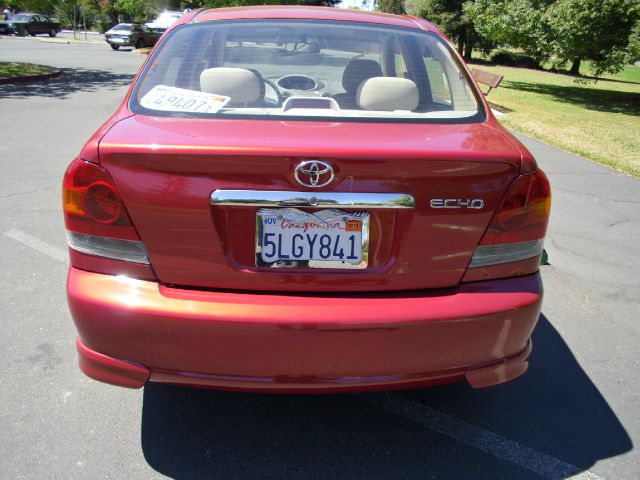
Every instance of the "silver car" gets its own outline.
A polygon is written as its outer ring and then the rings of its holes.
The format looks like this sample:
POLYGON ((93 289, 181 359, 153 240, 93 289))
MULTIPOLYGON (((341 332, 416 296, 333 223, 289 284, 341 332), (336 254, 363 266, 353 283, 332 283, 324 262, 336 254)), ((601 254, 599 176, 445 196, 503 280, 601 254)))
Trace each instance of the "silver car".
POLYGON ((123 23, 117 25, 105 33, 105 38, 107 42, 113 50, 117 50, 122 46, 131 46, 137 48, 151 47, 155 44, 162 34, 162 32, 156 32, 144 25, 123 23))

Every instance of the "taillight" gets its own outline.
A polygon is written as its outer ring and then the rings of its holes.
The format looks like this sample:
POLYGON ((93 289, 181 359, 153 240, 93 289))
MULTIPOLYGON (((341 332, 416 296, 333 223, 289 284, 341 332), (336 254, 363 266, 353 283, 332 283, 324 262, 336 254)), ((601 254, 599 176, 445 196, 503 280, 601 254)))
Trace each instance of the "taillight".
POLYGON ((551 199, 549 183, 545 174, 541 170, 520 176, 513 182, 503 199, 494 216, 492 222, 481 241, 480 245, 493 245, 543 239, 545 235, 549 216, 551 199))
POLYGON ((128 215, 112 179, 103 168, 95 164, 77 159, 71 163, 65 174, 63 182, 63 207, 70 248, 85 254, 129 262, 149 264, 147 253, 128 215))
POLYGON ((538 170, 520 176, 511 185, 502 200, 490 224, 473 256, 469 267, 470 269, 526 260, 536 258, 542 253, 544 236, 545 236, 549 217, 551 197, 549 183, 545 174, 538 170))

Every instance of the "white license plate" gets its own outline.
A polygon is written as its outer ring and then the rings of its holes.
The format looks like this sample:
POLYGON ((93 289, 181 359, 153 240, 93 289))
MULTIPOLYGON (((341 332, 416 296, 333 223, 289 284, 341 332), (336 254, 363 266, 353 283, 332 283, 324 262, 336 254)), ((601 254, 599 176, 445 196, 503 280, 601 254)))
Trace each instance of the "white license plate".
POLYGON ((256 266, 306 268, 366 268, 368 261, 368 239, 369 216, 368 212, 348 212, 332 209, 325 209, 310 213, 292 208, 262 209, 257 212, 256 223, 256 266))

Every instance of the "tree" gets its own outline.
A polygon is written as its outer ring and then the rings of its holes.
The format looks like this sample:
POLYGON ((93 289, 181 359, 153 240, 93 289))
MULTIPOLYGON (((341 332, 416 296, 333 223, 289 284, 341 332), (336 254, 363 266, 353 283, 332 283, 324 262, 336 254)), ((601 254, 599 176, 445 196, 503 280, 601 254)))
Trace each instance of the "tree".
POLYGON ((551 27, 551 39, 549 43, 549 50, 552 55, 572 62, 570 72, 578 76, 581 60, 586 59, 591 60, 596 77, 606 72, 614 72, 622 68, 626 62, 630 33, 640 13, 640 4, 635 0, 557 0, 546 11, 547 22, 551 27))
POLYGON ((157 13, 159 9, 157 4, 158 3, 152 0, 116 0, 113 6, 114 10, 123 15, 128 21, 132 22, 143 23, 152 19, 157 13))
POLYGON ((56 0, 9 0, 8 5, 18 11, 27 12, 35 12, 39 13, 50 14, 54 12, 54 8, 57 2, 56 0))
POLYGON ((631 33, 629 37, 628 54, 628 62, 631 63, 640 60, 640 20, 638 20, 632 29, 631 33))
POLYGON ((57 18, 63 28, 74 28, 74 19, 76 23, 76 26, 85 21, 87 28, 91 28, 94 24, 99 13, 99 9, 92 3, 88 0, 58 0, 54 8, 54 14, 57 18))
POLYGON ((486 41, 478 33, 474 27, 471 17, 465 13, 464 7, 465 0, 405 0, 405 7, 408 13, 422 17, 434 23, 448 35, 453 41, 457 43, 457 48, 460 53, 467 61, 471 60, 472 50, 476 44, 481 43, 483 47, 486 46, 486 41))
POLYGON ((396 14, 404 14, 405 12, 404 4, 403 0, 378 0, 378 9, 383 12, 387 13, 396 14))
POLYGON ((520 0, 476 0, 468 2, 464 5, 464 10, 474 22, 475 27, 480 34, 496 42, 501 45, 520 48, 537 60, 541 60, 546 57, 545 40, 545 31, 549 30, 545 23, 544 12, 546 8, 552 1, 520 0))
POLYGON ((608 72, 613 73, 621 69, 628 60, 634 39, 633 30, 640 19, 640 3, 636 0, 472 0, 465 5, 465 9, 481 34, 503 45, 520 48, 538 60, 551 59, 560 64, 571 62, 570 72, 577 75, 582 60, 590 60, 596 77, 608 72))

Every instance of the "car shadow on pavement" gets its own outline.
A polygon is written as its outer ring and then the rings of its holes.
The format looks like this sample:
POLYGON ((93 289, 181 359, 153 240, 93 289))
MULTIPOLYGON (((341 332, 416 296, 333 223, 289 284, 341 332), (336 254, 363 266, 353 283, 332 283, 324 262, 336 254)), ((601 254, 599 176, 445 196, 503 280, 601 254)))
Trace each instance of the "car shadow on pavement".
POLYGON ((81 92, 90 92, 107 89, 115 89, 130 85, 135 75, 131 74, 114 73, 109 71, 66 68, 62 70, 64 75, 46 80, 37 80, 29 82, 0 85, 0 98, 6 98, 23 99, 31 97, 45 97, 63 99, 74 93, 81 92))
MULTIPOLYGON (((141 436, 143 453, 150 466, 162 474, 179 479, 224 478, 506 478, 541 478, 538 474, 475 448, 429 428, 429 417, 418 423, 399 413, 389 413, 368 400, 371 396, 366 394, 309 396, 249 394, 190 389, 149 383, 144 390, 141 436)), ((534 352, 529 372, 519 380, 493 388, 474 390, 463 384, 384 394, 401 406, 418 404, 464 421, 582 470, 587 470, 598 460, 622 454, 632 448, 631 440, 610 407, 578 363, 561 337, 543 315, 534 334, 534 352)))

